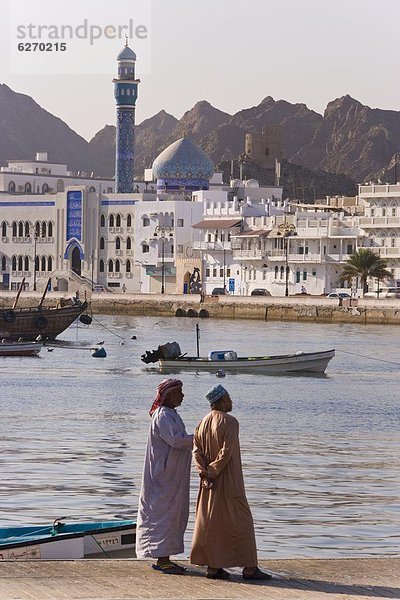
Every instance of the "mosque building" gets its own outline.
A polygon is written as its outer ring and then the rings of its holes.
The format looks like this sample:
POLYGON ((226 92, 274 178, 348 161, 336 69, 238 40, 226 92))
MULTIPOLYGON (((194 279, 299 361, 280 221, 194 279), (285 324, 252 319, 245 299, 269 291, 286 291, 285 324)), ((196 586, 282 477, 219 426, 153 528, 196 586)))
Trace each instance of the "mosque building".
POLYGON ((12 161, 0 170, 0 286, 14 291, 24 282, 25 289, 42 291, 48 284, 51 290, 89 292, 94 288, 117 292, 144 293, 190 293, 191 276, 195 270, 200 274, 202 292, 211 293, 214 287, 224 287, 233 294, 249 294, 255 288, 268 288, 275 295, 283 295, 285 260, 290 263, 290 293, 297 293, 305 281, 311 293, 325 293, 337 284, 337 267, 362 240, 363 232, 344 223, 340 227, 326 217, 288 216, 280 187, 261 187, 256 180, 234 180, 224 186, 221 173, 214 173, 213 163, 202 150, 187 138, 179 139, 163 150, 153 163, 150 178, 134 182, 134 152, 135 110, 139 80, 135 76, 136 55, 126 44, 117 57, 118 72, 113 81, 116 106, 116 163, 115 180, 68 172, 67 166, 50 162, 45 153, 39 153, 34 161, 12 161), (290 218, 298 225, 298 237, 292 241, 288 257, 278 232, 279 225, 290 218), (327 256, 334 256, 335 269, 329 269, 327 256))

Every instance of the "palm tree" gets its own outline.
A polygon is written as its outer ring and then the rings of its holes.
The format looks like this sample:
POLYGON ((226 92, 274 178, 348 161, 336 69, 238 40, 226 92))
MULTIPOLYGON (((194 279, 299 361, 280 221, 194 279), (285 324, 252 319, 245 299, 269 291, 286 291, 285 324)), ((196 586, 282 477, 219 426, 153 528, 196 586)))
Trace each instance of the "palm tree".
POLYGON ((367 248, 360 248, 359 250, 350 255, 350 257, 345 264, 339 277, 339 281, 346 281, 350 282, 354 277, 360 277, 364 294, 368 288, 367 281, 370 277, 382 280, 388 279, 393 277, 391 272, 386 269, 387 265, 385 260, 381 258, 378 254, 367 248))

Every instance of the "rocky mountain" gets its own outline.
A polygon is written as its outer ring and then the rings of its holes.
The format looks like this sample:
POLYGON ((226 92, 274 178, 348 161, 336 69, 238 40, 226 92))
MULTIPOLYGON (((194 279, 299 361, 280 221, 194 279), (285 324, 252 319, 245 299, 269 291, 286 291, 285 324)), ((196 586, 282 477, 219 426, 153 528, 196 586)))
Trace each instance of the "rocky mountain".
MULTIPOLYGON (((344 175, 343 187, 347 188, 350 179, 360 182, 379 178, 383 181, 392 180, 395 174, 395 154, 400 152, 400 112, 369 108, 347 95, 329 103, 323 116, 311 110, 304 104, 294 104, 268 96, 257 105, 231 115, 214 107, 209 102, 199 101, 178 120, 163 110, 136 126, 135 151, 136 175, 142 176, 144 167, 150 167, 155 157, 168 145, 180 137, 189 137, 203 148, 216 165, 239 157, 244 151, 244 136, 246 132, 260 132, 263 125, 280 124, 283 129, 284 155, 289 162, 312 171, 315 178, 323 177, 322 172, 344 175)), ((30 158, 38 151, 47 151, 51 160, 67 163, 71 170, 83 170, 108 177, 114 175, 115 161, 115 127, 107 125, 88 142, 71 129, 61 120, 40 107, 31 97, 15 92, 5 85, 0 85, 0 164, 6 164, 7 159, 30 158)), ((340 184, 329 176, 330 183, 340 184)), ((338 189, 328 193, 341 193, 338 189)))
POLYGON ((93 171, 94 167, 90 146, 87 141, 76 133, 61 120, 42 108, 29 96, 15 92, 4 84, 0 84, 0 165, 6 165, 8 159, 33 159, 36 152, 41 151, 48 152, 50 159, 56 162, 66 162, 71 170, 83 170, 89 172, 93 171))

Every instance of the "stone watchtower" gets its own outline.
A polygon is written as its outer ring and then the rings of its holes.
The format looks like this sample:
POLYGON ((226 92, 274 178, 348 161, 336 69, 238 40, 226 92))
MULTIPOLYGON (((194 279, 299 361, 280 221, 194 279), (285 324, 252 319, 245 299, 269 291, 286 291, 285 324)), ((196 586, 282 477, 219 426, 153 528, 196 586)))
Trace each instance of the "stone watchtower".
POLYGON ((128 39, 124 48, 118 55, 117 59, 118 65, 118 77, 113 79, 114 87, 114 93, 117 109, 116 136, 116 158, 115 181, 115 191, 118 193, 132 193, 134 180, 134 140, 135 118, 135 107, 140 80, 135 79, 135 70, 136 54, 128 47, 128 39))

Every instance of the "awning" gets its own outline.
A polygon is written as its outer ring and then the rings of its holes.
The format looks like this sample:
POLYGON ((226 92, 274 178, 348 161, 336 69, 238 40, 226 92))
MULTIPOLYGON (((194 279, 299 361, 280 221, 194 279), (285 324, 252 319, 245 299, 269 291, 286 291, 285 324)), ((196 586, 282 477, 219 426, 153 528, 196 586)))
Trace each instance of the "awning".
POLYGON ((242 220, 222 219, 207 219, 209 220, 204 220, 196 224, 192 225, 193 228, 204 229, 229 229, 229 228, 241 225, 242 220))

